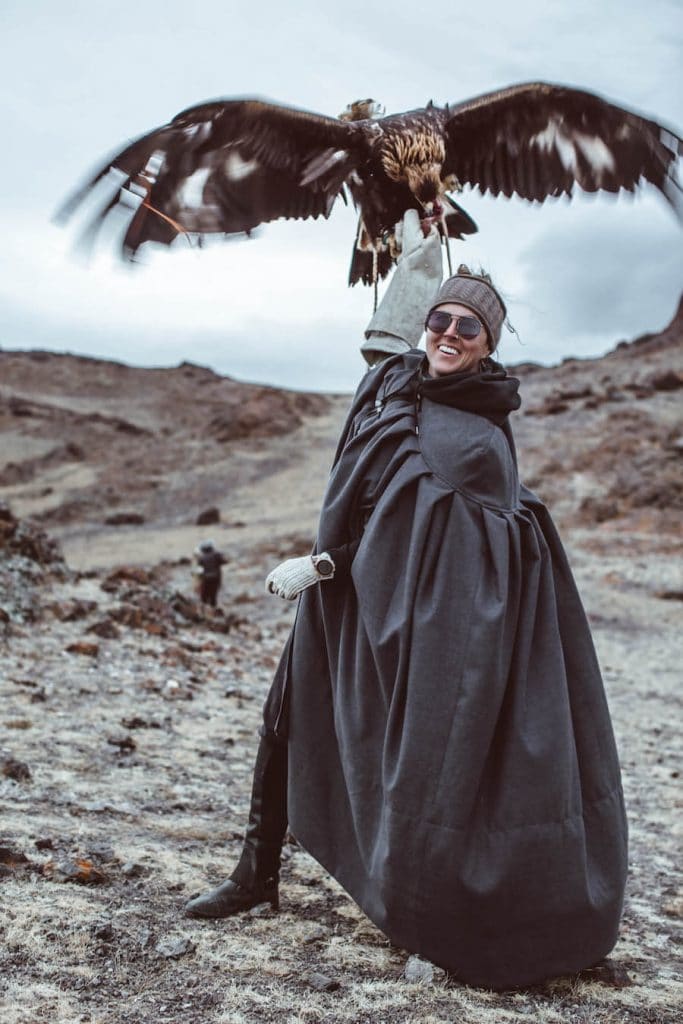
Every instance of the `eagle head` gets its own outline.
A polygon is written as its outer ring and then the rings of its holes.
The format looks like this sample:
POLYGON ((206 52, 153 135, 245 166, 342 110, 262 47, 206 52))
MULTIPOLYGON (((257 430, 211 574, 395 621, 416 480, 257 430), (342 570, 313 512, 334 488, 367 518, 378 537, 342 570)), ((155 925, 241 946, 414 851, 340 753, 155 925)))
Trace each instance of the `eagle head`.
POLYGON ((382 157, 382 161, 385 172, 390 179, 407 185, 427 214, 438 213, 439 201, 446 189, 442 176, 443 164, 445 160, 445 146, 442 138, 434 133, 427 131, 413 131, 409 129, 387 138, 382 157))
POLYGON ((346 122, 352 122, 364 120, 378 119, 382 117, 384 113, 384 107, 372 98, 362 100, 357 100, 347 106, 345 110, 339 115, 339 119, 346 122))
POLYGON ((441 178, 441 164, 427 164, 407 165, 404 170, 404 180, 418 201, 428 214, 438 212, 439 200, 444 191, 444 187, 441 178))

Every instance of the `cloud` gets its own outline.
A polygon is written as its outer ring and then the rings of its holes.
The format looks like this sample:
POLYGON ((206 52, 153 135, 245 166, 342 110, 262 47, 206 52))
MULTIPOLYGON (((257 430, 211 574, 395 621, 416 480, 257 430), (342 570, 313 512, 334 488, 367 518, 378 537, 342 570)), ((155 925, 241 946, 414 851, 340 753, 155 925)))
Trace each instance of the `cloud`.
MULTIPOLYGON (((0 14, 6 56, 0 102, 12 142, 1 162, 0 300, 6 312, 0 344, 67 346, 144 364, 194 359, 235 375, 331 389, 353 387, 357 371, 357 347, 373 306, 371 291, 345 286, 355 222, 353 211, 338 207, 329 222, 268 225, 254 242, 219 243, 198 254, 183 250, 149 256, 148 264, 130 273, 105 252, 86 269, 70 260, 66 235, 49 226, 49 216, 66 193, 112 149, 190 104, 212 96, 259 95, 334 115, 357 96, 374 96, 392 111, 463 99, 519 79, 543 78, 581 85, 676 124, 680 122, 681 70, 674 30, 678 4, 669 0, 608 0, 597 6, 589 0, 527 0, 514 6, 502 0, 479 7, 457 0, 432 18, 406 0, 368 5, 359 0, 321 10, 314 0, 304 0, 285 15, 271 0, 235 11, 221 0, 190 6, 177 0, 149 0, 132 14, 109 0, 97 4, 6 1, 0 14)), ((463 202, 482 232, 453 248, 454 261, 485 265, 508 294, 511 317, 525 344, 506 336, 502 358, 557 361, 565 355, 602 351, 620 338, 663 324, 675 302, 675 225, 657 202, 545 204, 542 209, 465 193, 463 202), (640 307, 634 299, 648 287, 640 307)))
POLYGON ((657 200, 592 211, 589 203, 579 210, 570 231, 559 232, 556 226, 544 231, 520 256, 524 279, 522 300, 538 319, 545 322, 556 336, 582 340, 593 338, 600 348, 600 338, 610 343, 664 327, 675 311, 683 286, 683 248, 679 226, 657 200))

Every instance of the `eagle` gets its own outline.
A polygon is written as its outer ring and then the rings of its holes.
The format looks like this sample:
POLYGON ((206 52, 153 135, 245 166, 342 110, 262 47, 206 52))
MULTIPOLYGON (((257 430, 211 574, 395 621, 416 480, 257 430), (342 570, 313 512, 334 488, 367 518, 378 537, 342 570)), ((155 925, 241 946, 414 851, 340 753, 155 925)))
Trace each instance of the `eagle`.
POLYGON ((466 188, 542 204, 548 197, 571 196, 576 187, 588 192, 633 192, 645 182, 656 188, 681 216, 681 187, 676 174, 683 141, 673 130, 585 90, 534 81, 515 85, 442 107, 430 102, 423 108, 387 116, 373 99, 354 102, 337 118, 253 98, 231 98, 205 102, 182 111, 168 123, 141 136, 115 154, 66 201, 58 216, 68 218, 95 188, 99 204, 82 237, 92 246, 102 223, 114 212, 124 212, 128 220, 120 247, 123 259, 133 260, 146 242, 170 245, 180 234, 199 244, 209 235, 251 234, 258 225, 281 218, 328 218, 337 199, 350 195, 359 215, 348 283, 375 284, 388 274, 401 249, 395 228, 409 208, 438 224, 443 242, 477 232, 477 225, 453 197, 466 188))

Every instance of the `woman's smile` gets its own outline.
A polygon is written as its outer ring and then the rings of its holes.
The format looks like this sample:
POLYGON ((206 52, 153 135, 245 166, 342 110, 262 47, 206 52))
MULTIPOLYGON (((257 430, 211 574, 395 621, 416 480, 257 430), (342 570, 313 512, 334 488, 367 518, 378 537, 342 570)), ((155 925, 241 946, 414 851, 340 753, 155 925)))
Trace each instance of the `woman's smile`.
POLYGON ((476 372, 480 362, 489 354, 489 348, 487 332, 483 324, 478 335, 472 339, 459 336, 457 330, 457 317, 465 316, 470 317, 474 314, 471 309, 458 303, 450 302, 442 304, 438 308, 454 317, 445 331, 439 334, 428 328, 426 336, 426 350, 430 376, 436 377, 463 371, 476 372))

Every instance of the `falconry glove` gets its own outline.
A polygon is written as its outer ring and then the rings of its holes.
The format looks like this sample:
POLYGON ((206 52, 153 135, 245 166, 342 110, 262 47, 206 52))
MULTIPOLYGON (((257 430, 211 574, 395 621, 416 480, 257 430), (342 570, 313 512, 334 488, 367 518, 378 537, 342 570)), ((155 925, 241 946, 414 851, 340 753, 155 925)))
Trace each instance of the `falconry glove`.
POLYGON ((361 345, 361 352, 370 366, 374 365, 388 355, 405 352, 417 346, 423 331, 424 318, 436 295, 442 278, 441 241, 437 230, 433 225, 426 238, 423 233, 417 210, 411 209, 405 213, 401 227, 397 225, 397 234, 402 229, 402 254, 383 298, 365 332, 366 341, 361 345))
POLYGON ((267 577, 265 583, 266 591, 287 600, 294 600, 302 591, 315 584, 334 577, 335 565, 327 552, 313 556, 309 555, 297 558, 288 559, 278 565, 267 577))

